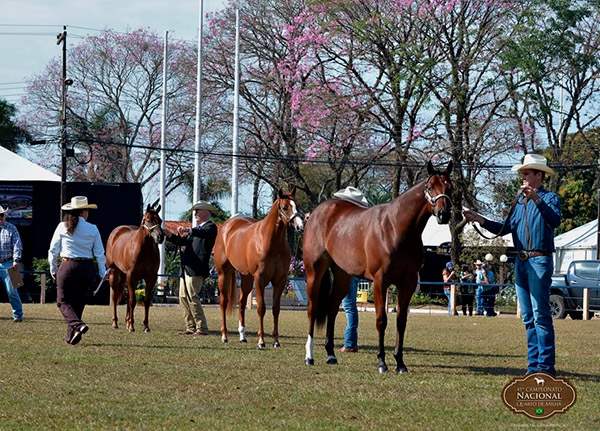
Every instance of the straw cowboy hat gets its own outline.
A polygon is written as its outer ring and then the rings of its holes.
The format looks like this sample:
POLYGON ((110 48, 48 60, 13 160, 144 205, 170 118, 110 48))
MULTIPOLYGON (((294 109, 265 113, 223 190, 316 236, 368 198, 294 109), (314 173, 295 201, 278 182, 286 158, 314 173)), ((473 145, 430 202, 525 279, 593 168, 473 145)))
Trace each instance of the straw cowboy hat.
POLYGON ((364 195, 357 188, 350 186, 342 190, 337 191, 333 196, 338 198, 345 199, 349 199, 356 202, 360 203, 364 205, 368 205, 368 202, 364 195))
POLYGON ((199 200, 199 201, 195 203, 191 209, 192 210, 197 210, 201 209, 203 210, 207 210, 212 213, 217 213, 217 208, 209 202, 204 200, 199 200))
POLYGON ((511 170, 516 171, 524 169, 531 169, 543 171, 551 175, 555 173, 551 168, 547 166, 547 160, 545 157, 535 154, 526 154, 523 159, 523 163, 521 164, 514 165, 511 170))
POLYGON ((5 208, 0 205, 0 214, 2 214, 7 213, 8 209, 9 208, 5 208))
POLYGON ((96 204, 89 204, 87 196, 76 196, 71 199, 71 202, 66 204, 61 207, 62 210, 69 210, 92 209, 96 209, 98 208, 96 204))

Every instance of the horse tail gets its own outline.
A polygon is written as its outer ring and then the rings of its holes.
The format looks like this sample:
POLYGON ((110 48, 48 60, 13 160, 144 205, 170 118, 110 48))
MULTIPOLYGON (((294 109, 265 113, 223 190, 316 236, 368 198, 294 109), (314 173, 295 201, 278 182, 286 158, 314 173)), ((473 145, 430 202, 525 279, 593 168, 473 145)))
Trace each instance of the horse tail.
POLYGON ((227 305, 226 310, 227 314, 232 314, 234 306, 236 299, 237 288, 236 287, 236 273, 233 269, 230 274, 226 276, 224 286, 225 292, 225 296, 227 299, 227 305))
POLYGON ((322 277, 318 293, 317 309, 316 314, 316 322, 317 328, 322 328, 326 321, 329 309, 331 308, 332 296, 332 290, 331 275, 328 267, 322 277))

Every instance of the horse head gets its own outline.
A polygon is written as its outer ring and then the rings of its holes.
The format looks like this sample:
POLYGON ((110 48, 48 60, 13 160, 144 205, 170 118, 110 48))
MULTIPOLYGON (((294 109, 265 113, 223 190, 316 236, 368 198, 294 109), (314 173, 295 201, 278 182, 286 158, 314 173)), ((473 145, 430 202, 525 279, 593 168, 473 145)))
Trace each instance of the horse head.
POLYGON ((148 205, 145 212, 142 222, 142 227, 148 231, 150 236, 152 237, 156 244, 161 244, 164 240, 164 233, 162 227, 162 220, 159 213, 161 206, 154 207, 154 205, 148 205))
POLYGON ((427 167, 429 177, 425 185, 425 196, 431 207, 431 212, 436 218, 439 224, 447 224, 450 219, 452 203, 451 200, 452 184, 450 179, 450 175, 453 166, 451 160, 444 171, 437 171, 429 160, 427 167))
POLYGON ((298 211, 298 203, 295 197, 296 188, 294 185, 289 193, 285 193, 280 189, 278 193, 278 212, 281 219, 287 224, 291 224, 297 232, 302 232, 304 228, 303 218, 298 211))

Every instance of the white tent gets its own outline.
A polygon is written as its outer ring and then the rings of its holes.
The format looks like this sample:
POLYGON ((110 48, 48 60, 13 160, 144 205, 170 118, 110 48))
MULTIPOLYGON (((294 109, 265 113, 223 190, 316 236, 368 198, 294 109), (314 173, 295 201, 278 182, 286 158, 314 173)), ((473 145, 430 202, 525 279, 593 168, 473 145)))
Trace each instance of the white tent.
POLYGON ((598 220, 594 220, 583 225, 555 237, 555 243, 556 251, 554 259, 555 267, 554 272, 561 274, 566 273, 569 265, 573 260, 592 260, 596 259, 597 252, 598 232, 598 220))
MULTIPOLYGON (((430 217, 424 230, 422 236, 423 245, 426 247, 437 247, 441 244, 451 242, 451 235, 449 225, 445 224, 445 225, 438 224, 436 218, 432 216, 430 217)), ((468 238, 478 237, 478 244, 471 244, 469 240, 469 245, 481 245, 489 241, 481 237, 475 232, 471 222, 465 228, 462 234, 468 238)), ((504 241, 506 247, 513 247, 512 236, 513 235, 509 234, 500 238, 504 241)), ((482 233, 489 237, 495 236, 482 228, 480 228, 482 233)))
POLYGON ((5 148, 0 146, 0 181, 47 181, 60 182, 61 178, 57 175, 28 160, 5 148))

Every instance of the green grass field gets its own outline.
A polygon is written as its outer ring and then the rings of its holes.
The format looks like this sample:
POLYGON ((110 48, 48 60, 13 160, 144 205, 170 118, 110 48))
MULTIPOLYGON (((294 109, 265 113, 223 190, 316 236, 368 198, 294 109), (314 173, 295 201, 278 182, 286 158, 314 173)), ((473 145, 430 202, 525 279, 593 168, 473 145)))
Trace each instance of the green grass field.
MULTIPOLYGON (((375 313, 360 313, 359 354, 338 354, 339 366, 325 365, 324 332, 316 334, 315 367, 303 365, 307 323, 305 311, 281 311, 281 349, 271 348, 259 352, 256 345, 257 318, 255 309, 247 314, 248 344, 237 343, 237 314, 229 317, 229 344, 220 344, 220 315, 217 307, 206 308, 211 334, 204 337, 185 336, 175 333, 184 328, 180 309, 154 306, 150 311, 151 333, 142 333, 143 308, 136 308, 136 333, 128 333, 124 328, 125 307, 118 307, 122 329, 111 330, 111 309, 106 306, 88 306, 83 317, 91 328, 77 347, 64 344, 65 324, 55 304, 25 304, 25 321, 19 325, 12 322, 9 304, 0 304, 0 430, 331 430, 503 430, 533 428, 600 430, 600 320, 584 321, 563 320, 555 322, 557 337, 557 368, 559 377, 566 377, 577 390, 577 403, 567 412, 539 422, 511 412, 501 401, 501 390, 514 377, 523 373, 526 366, 525 332, 520 320, 513 316, 493 318, 416 314, 409 315, 404 357, 410 373, 401 376, 392 371, 384 375, 377 374, 375 313)), ((389 325, 386 336, 388 364, 393 371, 395 364, 392 354, 395 332, 389 325)), ((346 315, 338 314, 335 345, 340 348, 346 315)), ((272 317, 269 309, 266 320, 267 334, 272 330, 272 317)))

